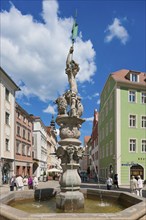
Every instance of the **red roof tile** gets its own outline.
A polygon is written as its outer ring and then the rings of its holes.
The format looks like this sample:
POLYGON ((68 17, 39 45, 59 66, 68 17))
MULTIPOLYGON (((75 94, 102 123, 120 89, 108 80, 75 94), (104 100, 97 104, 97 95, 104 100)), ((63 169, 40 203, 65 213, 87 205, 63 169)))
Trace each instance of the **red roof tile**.
POLYGON ((132 70, 123 69, 112 73, 111 76, 115 81, 120 82, 128 83, 132 84, 130 83, 134 84, 133 83, 137 85, 138 84, 146 86, 146 73, 142 72, 140 72, 132 70), (133 82, 128 79, 128 77, 127 77, 130 72, 133 73, 135 73, 139 75, 139 82, 133 82))

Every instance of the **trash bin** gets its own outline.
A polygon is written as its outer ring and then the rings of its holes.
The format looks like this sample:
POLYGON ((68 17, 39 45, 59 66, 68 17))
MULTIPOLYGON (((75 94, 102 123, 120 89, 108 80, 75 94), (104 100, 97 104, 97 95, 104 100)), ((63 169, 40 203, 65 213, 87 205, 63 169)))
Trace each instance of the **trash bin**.
POLYGON ((14 191, 14 186, 10 186, 10 191, 14 191))

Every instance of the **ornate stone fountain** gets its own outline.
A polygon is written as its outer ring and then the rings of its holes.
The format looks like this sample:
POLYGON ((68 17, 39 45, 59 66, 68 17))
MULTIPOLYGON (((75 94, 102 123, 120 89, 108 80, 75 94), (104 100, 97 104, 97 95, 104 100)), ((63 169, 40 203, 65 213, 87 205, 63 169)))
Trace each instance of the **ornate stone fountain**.
POLYGON ((78 92, 76 80, 76 76, 79 70, 79 65, 72 59, 74 50, 72 45, 67 56, 66 67, 66 74, 68 75, 68 79, 70 87, 70 89, 57 99, 56 103, 58 107, 58 115, 56 119, 56 123, 60 126, 60 136, 61 140, 59 142, 59 147, 56 153, 59 158, 61 158, 61 164, 63 169, 63 173, 60 180, 60 184, 61 192, 57 195, 56 200, 56 204, 57 208, 67 210, 83 208, 84 206, 84 198, 83 193, 80 192, 80 187, 81 181, 80 177, 78 173, 79 164, 79 160, 83 155, 83 150, 81 146, 80 148, 81 143, 79 140, 80 134, 80 130, 82 123, 86 120, 80 118, 83 112, 83 106, 81 103, 81 99, 78 95, 78 92))

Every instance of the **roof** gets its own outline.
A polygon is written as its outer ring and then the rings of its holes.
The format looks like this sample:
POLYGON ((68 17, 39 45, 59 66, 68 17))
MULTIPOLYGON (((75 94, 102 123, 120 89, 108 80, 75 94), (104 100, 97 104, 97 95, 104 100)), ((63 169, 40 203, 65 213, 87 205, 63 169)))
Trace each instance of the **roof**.
POLYGON ((22 108, 22 106, 20 106, 16 101, 15 104, 16 111, 20 111, 22 113, 26 116, 28 117, 26 118, 28 118, 32 121, 33 120, 31 116, 27 111, 22 108))
POLYGON ((92 136, 85 136, 84 139, 84 143, 87 143, 91 137, 92 136))
POLYGON ((115 72, 114 72, 110 75, 115 81, 120 82, 121 82, 129 84, 142 85, 146 86, 146 73, 144 72, 143 72, 132 70, 123 69, 115 72), (139 82, 133 82, 129 80, 129 74, 131 73, 139 75, 139 82))
POLYGON ((15 87, 15 91, 20 91, 21 90, 11 78, 2 68, 1 66, 0 68, 0 72, 4 74, 10 81, 14 86, 15 87))

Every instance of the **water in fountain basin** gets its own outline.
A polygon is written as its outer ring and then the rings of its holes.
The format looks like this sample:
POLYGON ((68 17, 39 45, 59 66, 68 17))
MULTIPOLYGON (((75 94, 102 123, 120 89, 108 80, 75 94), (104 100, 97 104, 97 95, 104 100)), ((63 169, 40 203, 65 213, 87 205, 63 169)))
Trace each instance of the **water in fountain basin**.
POLYGON ((112 213, 120 211, 124 209, 121 205, 116 202, 111 201, 106 199, 104 199, 104 204, 109 204, 109 206, 103 206, 99 205, 101 204, 100 198, 99 201, 96 197, 96 199, 89 198, 91 199, 85 199, 85 203, 84 208, 79 209, 75 211, 76 210, 71 210, 65 211, 61 209, 56 209, 56 203, 55 198, 51 198, 50 200, 46 201, 41 201, 40 204, 42 206, 37 206, 38 204, 38 202, 36 202, 32 199, 22 200, 16 201, 18 200, 12 201, 9 204, 9 205, 15 208, 25 211, 29 213, 66 213, 64 212, 73 213, 112 213), (36 207, 35 205, 36 203, 36 207))
POLYGON ((41 190, 40 188, 39 195, 39 203, 41 200, 41 190))
POLYGON ((42 190, 40 188, 39 193, 39 198, 38 202, 33 203, 32 206, 38 208, 39 208, 43 205, 41 203, 40 205, 41 199, 41 192, 42 190))

